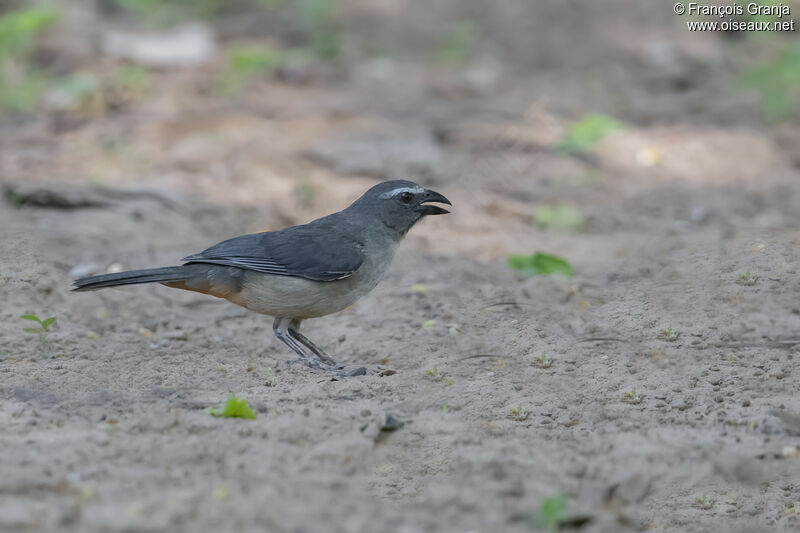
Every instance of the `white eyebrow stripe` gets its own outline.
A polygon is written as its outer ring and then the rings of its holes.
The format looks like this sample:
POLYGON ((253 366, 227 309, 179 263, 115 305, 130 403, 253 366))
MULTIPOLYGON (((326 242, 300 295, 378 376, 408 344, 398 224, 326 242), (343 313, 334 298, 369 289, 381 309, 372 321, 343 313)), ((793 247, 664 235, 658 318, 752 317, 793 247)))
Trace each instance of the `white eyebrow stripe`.
POLYGON ((421 187, 401 187, 384 193, 379 196, 379 198, 384 199, 390 198, 402 193, 408 192, 416 194, 422 193, 426 190, 421 187))

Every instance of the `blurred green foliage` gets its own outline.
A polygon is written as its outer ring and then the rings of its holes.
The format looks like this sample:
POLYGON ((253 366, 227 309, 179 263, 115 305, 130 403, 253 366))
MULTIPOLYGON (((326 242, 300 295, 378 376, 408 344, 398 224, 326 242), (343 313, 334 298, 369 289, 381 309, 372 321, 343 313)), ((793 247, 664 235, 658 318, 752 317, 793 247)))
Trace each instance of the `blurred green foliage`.
POLYGON ((170 25, 182 22, 194 18, 210 18, 224 6, 224 0, 112 0, 119 9, 130 13, 142 20, 158 25, 170 25))
POLYGON ((231 68, 243 74, 250 73, 260 73, 274 68, 279 62, 279 54, 280 52, 268 46, 261 45, 259 46, 240 46, 232 49, 229 56, 231 68))
POLYGON ((569 230, 581 229, 585 223, 585 219, 582 213, 577 209, 568 205, 558 205, 554 206, 546 205, 534 208, 533 219, 534 224, 546 229, 569 230))
POLYGON ((255 7, 270 9, 278 8, 297 0, 143 0, 110 0, 115 7, 123 12, 127 12, 146 22, 159 25, 171 25, 191 19, 202 18, 206 19, 211 18, 226 10, 240 10, 255 7))
POLYGON ((146 70, 137 66, 120 66, 107 77, 101 77, 91 72, 74 72, 66 76, 58 77, 38 66, 35 59, 36 41, 43 31, 55 24, 59 18, 59 13, 53 9, 36 8, 6 13, 0 19, 0 114, 12 112, 29 112, 34 110, 47 90, 48 102, 60 109, 72 109, 91 99, 101 109, 131 100, 141 98, 150 86, 150 77, 146 70))
MULTIPOLYGON (((761 98, 761 106, 765 118, 772 123, 800 118, 800 45, 795 38, 788 39, 790 33, 777 31, 763 31, 761 32, 747 32, 743 43, 732 48, 731 58, 739 74, 739 86, 744 89, 757 91, 761 98)), ((750 21, 765 22, 786 21, 794 16, 800 8, 800 0, 783 0, 782 4, 791 10, 790 17, 767 14, 750 15, 746 7, 743 18, 750 21)), ((755 4, 762 6, 776 6, 777 2, 770 0, 753 0, 755 4)))
POLYGON ((438 46, 435 54, 437 62, 449 66, 461 66, 465 64, 476 39, 476 26, 474 22, 467 20, 463 20, 452 26, 444 38, 438 46))
POLYGON ((532 529, 541 530, 546 530, 552 533, 558 533, 561 523, 565 517, 566 502, 563 495, 559 494, 544 499, 536 512, 532 514, 529 525, 532 529))
POLYGON ((775 122, 788 119, 800 117, 800 43, 795 43, 780 52, 774 57, 746 70, 740 79, 743 87, 757 90, 761 96, 761 102, 764 113, 768 120, 775 122))
POLYGON ((232 95, 238 94, 250 81, 258 76, 269 73, 279 66, 280 61, 279 56, 280 52, 271 47, 264 45, 242 45, 230 49, 228 53, 228 65, 221 78, 222 89, 225 94, 232 95))
POLYGON ((307 177, 302 178, 296 183, 294 192, 301 206, 305 208, 310 208, 314 206, 316 198, 316 192, 312 183, 307 177))
POLYGON ((586 115, 579 120, 569 125, 559 145, 560 149, 568 153, 574 154, 587 153, 593 151, 597 144, 603 139, 611 133, 624 127, 621 122, 605 115, 593 113, 586 115))
POLYGON ((306 34, 307 42, 304 47, 313 52, 315 56, 324 59, 334 59, 339 56, 342 48, 341 34, 335 22, 335 0, 248 0, 240 0, 236 2, 229 0, 112 0, 115 6, 123 12, 127 12, 143 22, 158 26, 168 26, 196 19, 210 19, 224 11, 251 9, 276 10, 285 8, 292 12, 306 34))
POLYGON ((15 56, 24 57, 33 51, 35 35, 40 31, 55 23, 58 19, 58 13, 51 9, 39 8, 7 13, 0 18, 0 56, 5 57, 15 56))
POLYGON ((308 47, 319 57, 325 59, 334 59, 339 56, 342 48, 341 36, 334 22, 334 0, 297 0, 299 12, 305 29, 309 35, 308 47))
MULTIPOLYGON (((150 76, 144 68, 133 66, 120 67, 109 79, 100 79, 92 73, 74 73, 62 78, 54 78, 36 66, 34 58, 37 35, 58 21, 59 13, 52 9, 34 8, 6 13, 0 17, 0 113, 15 111, 29 112, 35 109, 45 90, 51 90, 58 103, 63 106, 79 105, 81 101, 99 91, 109 89, 113 95, 126 99, 142 97, 150 85, 150 76)), ((339 55, 341 48, 340 33, 334 21, 334 0, 248 0, 262 9, 286 8, 292 10, 307 34, 307 44, 286 51, 266 46, 240 46, 230 50, 228 65, 222 77, 222 89, 227 94, 236 94, 256 77, 271 74, 276 68, 303 66, 317 59, 333 59, 339 55)), ((210 17, 231 6, 224 0, 112 0, 116 7, 148 23, 170 24, 202 17, 210 17)))
POLYGON ((270 76, 276 70, 282 68, 300 68, 314 61, 316 56, 309 48, 296 48, 285 50, 278 49, 267 45, 240 45, 230 49, 228 53, 228 62, 220 80, 222 92, 229 96, 238 96, 253 80, 270 76))
POLYGON ((527 275, 539 275, 558 274, 569 277, 573 276, 573 270, 571 264, 563 258, 555 255, 537 252, 532 255, 523 255, 515 254, 508 257, 509 266, 514 269, 522 272, 527 275))
POLYGON ((83 73, 79 72, 65 77, 54 83, 54 89, 62 93, 72 101, 77 101, 97 91, 99 86, 99 81, 96 76, 90 73, 83 73))
POLYGON ((328 60, 336 59, 340 54, 342 45, 340 32, 334 21, 334 0, 258 0, 265 7, 274 7, 286 5, 291 2, 307 35, 307 43, 302 46, 286 49, 281 49, 266 45, 242 45, 234 47, 229 51, 228 65, 221 79, 223 93, 232 96, 237 95, 252 81, 258 78, 271 75, 275 70, 285 68, 296 68, 301 69, 317 59, 328 60))
POLYGON ((147 70, 142 67, 135 65, 126 65, 117 70, 114 76, 113 83, 116 86, 130 92, 133 97, 141 97, 147 92, 151 85, 150 75, 147 70))
POLYGON ((42 31, 57 21, 58 13, 51 9, 35 8, 7 13, 0 17, 0 111, 30 111, 35 107, 45 82, 45 76, 32 66, 32 57, 35 47, 35 37, 42 31))

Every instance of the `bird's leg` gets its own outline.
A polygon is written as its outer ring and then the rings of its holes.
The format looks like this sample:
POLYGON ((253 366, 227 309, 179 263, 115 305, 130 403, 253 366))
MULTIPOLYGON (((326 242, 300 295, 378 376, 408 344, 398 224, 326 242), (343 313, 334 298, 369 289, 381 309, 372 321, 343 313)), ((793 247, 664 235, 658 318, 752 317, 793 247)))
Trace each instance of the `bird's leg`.
POLYGON ((276 317, 273 323, 273 330, 276 337, 292 349, 300 358, 304 362, 311 368, 324 369, 327 365, 314 353, 309 351, 291 334, 289 330, 291 319, 282 317, 276 317))
POLYGON ((302 344, 314 353, 321 361, 327 365, 326 369, 330 372, 337 376, 351 376, 366 375, 366 367, 360 367, 350 370, 346 370, 309 339, 299 332, 301 321, 300 319, 292 319, 288 327, 288 332, 294 339, 302 344))
POLYGON ((341 366, 328 356, 308 339, 297 331, 299 328, 300 320, 281 317, 276 317, 273 326, 273 330, 277 338, 283 342, 293 350, 309 367, 327 371, 339 376, 349 376, 364 375, 367 370, 363 367, 350 371, 344 371, 341 366))
POLYGON ((316 355, 322 361, 327 364, 335 367, 339 367, 338 363, 299 331, 301 322, 301 319, 292 319, 289 324, 288 329, 289 334, 316 355))

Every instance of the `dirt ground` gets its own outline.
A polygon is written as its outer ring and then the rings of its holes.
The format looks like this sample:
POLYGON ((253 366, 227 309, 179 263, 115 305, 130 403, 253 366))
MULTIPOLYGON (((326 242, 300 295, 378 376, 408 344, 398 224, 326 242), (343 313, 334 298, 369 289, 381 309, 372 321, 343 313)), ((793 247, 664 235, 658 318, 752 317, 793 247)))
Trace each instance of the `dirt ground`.
MULTIPOLYGON (((16 195, 0 205, 0 531, 530 532, 531 518, 545 499, 562 493, 579 531, 800 531, 800 194, 796 128, 764 124, 755 96, 737 89, 725 69, 714 68, 728 45, 720 36, 688 35, 667 13, 649 15, 632 0, 565 12, 561 2, 538 2, 524 21, 509 0, 494 10, 466 1, 497 45, 462 69, 440 68, 410 56, 341 65, 300 85, 265 79, 234 104, 208 93, 215 66, 154 73, 149 96, 113 113, 39 114, 0 127, 0 183, 16 195), (70 294, 71 279, 88 273, 169 265, 226 237, 300 223, 342 208, 382 177, 407 177, 446 194, 454 203, 453 214, 424 220, 406 238, 386 279, 368 296, 339 314, 304 323, 304 332, 344 363, 366 365, 369 375, 339 380, 285 362, 294 355, 272 336, 271 320, 214 298, 153 286, 70 294), (555 148, 568 122, 588 112, 608 112, 626 122, 588 157, 574 157, 555 148), (507 255, 540 250, 569 258, 576 276, 522 276, 508 267, 507 255), (582 231, 553 231, 530 224, 534 206, 566 203, 587 216, 582 231), (230 393, 247 400, 257 420, 213 418, 204 409, 221 405, 230 393), (45 340, 24 331, 23 313, 58 318, 45 340), (41 188, 71 208, 27 204, 19 198, 41 188), (652 37, 669 60, 654 63, 642 35, 652 37), (565 45, 564 35, 584 34, 591 46, 565 45), (394 432, 381 430, 388 413, 405 424, 394 432), (502 27, 519 38, 505 43, 502 27)), ((422 47, 436 20, 453 16, 453 2, 434 2, 430 22, 398 36, 422 47)), ((369 11, 361 17, 394 17, 369 11)))

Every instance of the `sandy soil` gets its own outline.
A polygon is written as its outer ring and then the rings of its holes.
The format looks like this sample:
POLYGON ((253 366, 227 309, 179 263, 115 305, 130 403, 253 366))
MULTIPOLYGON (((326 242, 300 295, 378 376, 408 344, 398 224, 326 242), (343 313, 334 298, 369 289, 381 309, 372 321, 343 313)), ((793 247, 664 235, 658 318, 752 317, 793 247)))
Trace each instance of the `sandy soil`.
MULTIPOLYGON (((501 98, 473 93, 462 97, 462 76, 398 60, 390 77, 352 68, 340 80, 297 87, 266 81, 239 105, 218 104, 201 89, 209 71, 161 74, 151 97, 120 113, 80 120, 68 127, 49 116, 5 127, 0 140, 1 181, 21 195, 40 186, 71 200, 100 204, 69 209, 0 203, 0 473, 0 531, 255 531, 298 532, 530 531, 529 519, 544 499, 562 492, 570 513, 587 518, 580 531, 797 531, 800 526, 800 371, 800 191, 792 147, 759 125, 755 104, 718 96, 724 72, 687 95, 658 93, 635 59, 636 26, 612 9, 615 25, 592 26, 599 50, 564 59, 578 69, 607 53, 612 79, 586 103, 568 68, 541 66, 529 78, 501 65, 501 98), (272 336, 271 320, 215 299, 155 286, 70 294, 73 277, 107 269, 163 266, 229 236, 299 223, 343 207, 381 176, 413 178, 446 194, 454 203, 453 215, 424 221, 409 235, 386 279, 374 292, 343 313, 305 323, 304 331, 344 363, 367 365, 368 376, 338 380, 286 363, 293 355, 272 336), (621 75, 631 99, 619 112, 630 126, 604 140, 590 159, 570 157, 553 148, 567 120, 610 101, 621 75), (554 252, 572 261, 576 277, 522 277, 506 266, 507 253, 554 252), (550 231, 530 225, 533 206, 566 202, 588 216, 584 231, 550 231), (233 392, 258 412, 255 421, 213 418, 204 409, 220 405, 233 392), (46 339, 23 332, 22 313, 58 317, 46 339), (660 156, 653 166, 637 164, 637 154, 652 147, 660 156), (394 432, 381 431, 388 413, 406 424, 394 432), (690 102, 708 102, 699 118, 690 102)), ((714 56, 714 46, 665 29, 665 38, 687 55, 714 56)))

